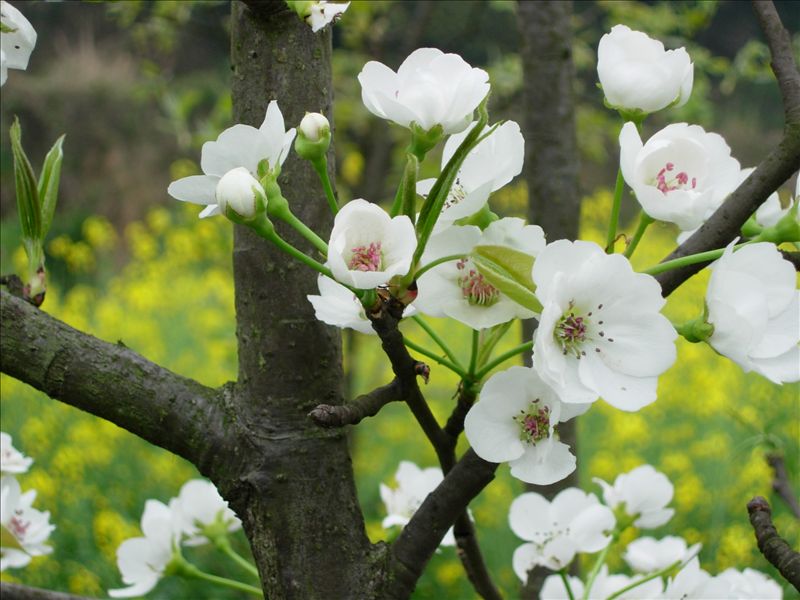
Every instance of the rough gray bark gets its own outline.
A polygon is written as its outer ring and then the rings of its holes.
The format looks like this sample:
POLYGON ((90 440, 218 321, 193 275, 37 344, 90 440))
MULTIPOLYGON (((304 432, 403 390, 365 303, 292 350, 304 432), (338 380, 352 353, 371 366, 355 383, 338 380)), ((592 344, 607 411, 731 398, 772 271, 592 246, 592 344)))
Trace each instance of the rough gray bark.
MULTIPOLYGON (((523 172, 528 188, 528 221, 542 227, 549 241, 560 239, 576 239, 579 233, 580 197, 578 183, 579 161, 575 130, 574 73, 572 55, 571 2, 558 0, 536 2, 523 0, 518 3, 519 23, 522 44, 520 52, 523 66, 523 104, 526 108, 522 128, 526 144, 523 172)), ((521 593, 524 598, 537 598, 544 579, 553 572, 544 568, 535 568, 530 572, 528 580, 521 593)), ((549 499, 565 488, 578 485, 577 470, 563 480, 548 486, 528 486, 549 499)), ((560 438, 577 453, 576 419, 559 425, 560 438)), ((523 340, 530 340, 536 324, 532 319, 523 323, 523 340)), ((524 359, 529 366, 531 358, 528 354, 524 359)))
POLYGON ((4 600, 89 600, 86 597, 26 586, 7 582, 3 582, 0 586, 0 594, 4 600))

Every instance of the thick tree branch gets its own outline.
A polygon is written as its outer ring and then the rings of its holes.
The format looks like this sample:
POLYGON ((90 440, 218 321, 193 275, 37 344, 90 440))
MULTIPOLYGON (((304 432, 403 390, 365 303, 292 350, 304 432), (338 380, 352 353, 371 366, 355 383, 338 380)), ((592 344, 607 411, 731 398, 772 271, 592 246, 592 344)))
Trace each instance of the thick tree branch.
MULTIPOLYGON (((387 598, 408 598, 428 561, 438 546, 440 541, 456 517, 464 513, 470 501, 480 493, 493 478, 498 465, 483 460, 470 448, 447 475, 441 484, 429 495, 404 528, 392 549, 393 564, 395 577, 393 583, 387 590, 387 598)), ((499 592, 495 592, 494 598, 500 598, 499 592)))
POLYGON ((796 518, 800 519, 800 504, 790 482, 786 468, 784 456, 781 452, 771 452, 766 455, 766 459, 773 471, 774 476, 772 484, 773 490, 779 495, 789 508, 796 518))
POLYGON ((0 322, 3 326, 0 341, 0 370, 24 382, 56 399, 109 421, 192 462, 205 472, 218 454, 225 435, 222 405, 223 396, 217 391, 171 372, 149 361, 123 345, 105 342, 71 327, 5 291, 0 291, 0 322))
MULTIPOLYGON (((700 229, 663 260, 669 260, 713 249, 724 247, 739 234, 742 225, 768 197, 775 190, 800 168, 800 73, 794 59, 789 34, 783 26, 771 1, 755 1, 753 5, 772 55, 771 64, 780 88, 786 119, 783 137, 776 148, 772 150, 749 177, 733 192, 719 209, 704 223, 700 229)), ((662 288, 663 295, 667 296, 686 280, 704 267, 706 262, 664 272, 656 276, 662 288)))
POLYGON ((402 399, 402 386, 396 377, 393 381, 370 392, 356 397, 352 402, 342 405, 336 405, 320 404, 311 411, 308 416, 317 424, 324 427, 341 427, 347 425, 355 425, 365 418, 376 415, 382 407, 391 402, 402 399))
POLYGON ((750 521, 755 534, 759 550, 770 563, 775 566, 784 578, 800 592, 800 553, 794 551, 784 539, 778 533, 772 522, 770 506, 764 497, 756 496, 747 505, 750 521))
POLYGON ((450 439, 450 443, 455 447, 458 439, 464 428, 464 421, 467 414, 474 403, 477 395, 473 387, 466 385, 463 382, 459 387, 456 405, 446 423, 444 430, 450 439))
POLYGON ((0 584, 0 596, 5 600, 90 600, 87 597, 27 586, 18 584, 4 582, 0 584))

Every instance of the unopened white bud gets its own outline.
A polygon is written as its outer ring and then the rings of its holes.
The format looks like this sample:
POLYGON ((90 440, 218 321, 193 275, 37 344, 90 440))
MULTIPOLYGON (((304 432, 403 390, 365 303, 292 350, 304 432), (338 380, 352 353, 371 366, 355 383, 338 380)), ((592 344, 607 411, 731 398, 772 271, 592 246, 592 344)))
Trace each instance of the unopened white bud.
POLYGON ((216 199, 221 212, 225 215, 228 207, 241 217, 249 218, 256 214, 259 194, 263 196, 264 192, 260 183, 250 173, 245 167, 238 167, 227 172, 219 181, 216 188, 216 199))
POLYGON ((316 142, 329 134, 330 130, 330 125, 328 119, 323 115, 319 113, 306 113, 300 124, 299 128, 303 134, 309 141, 316 142))

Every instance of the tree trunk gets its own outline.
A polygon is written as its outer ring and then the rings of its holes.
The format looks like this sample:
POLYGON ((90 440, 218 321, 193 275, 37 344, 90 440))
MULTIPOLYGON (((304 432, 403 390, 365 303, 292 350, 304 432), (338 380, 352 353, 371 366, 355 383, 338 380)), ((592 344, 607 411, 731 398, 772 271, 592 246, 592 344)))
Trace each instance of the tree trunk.
MULTIPOLYGON (((522 41, 521 54, 523 69, 523 103, 526 108, 522 129, 526 142, 525 162, 523 172, 528 188, 528 221, 542 227, 549 241, 565 238, 576 239, 578 235, 580 208, 578 181, 579 164, 576 140, 573 84, 575 75, 572 60, 571 2, 559 0, 536 2, 527 0, 518 3, 520 29, 522 41)), ((552 572, 542 567, 532 570, 522 592, 523 598, 537 598, 544 578, 552 572)), ((550 499, 565 488, 579 485, 577 470, 556 484, 530 488, 550 499)), ((573 453, 577 453, 577 437, 574 419, 558 426, 561 440, 571 446, 573 453)), ((536 323, 530 319, 523 324, 523 340, 531 339, 536 323)), ((530 356, 525 358, 529 365, 530 356)))

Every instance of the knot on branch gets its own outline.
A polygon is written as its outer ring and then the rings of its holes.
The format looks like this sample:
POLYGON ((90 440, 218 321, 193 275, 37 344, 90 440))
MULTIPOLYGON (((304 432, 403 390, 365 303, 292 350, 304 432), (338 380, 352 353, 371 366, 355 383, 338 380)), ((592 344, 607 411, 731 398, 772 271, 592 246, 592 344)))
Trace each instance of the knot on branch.
POLYGON ((428 384, 430 376, 430 367, 425 363, 420 361, 416 361, 414 365, 414 370, 417 376, 421 376, 426 385, 428 384))

